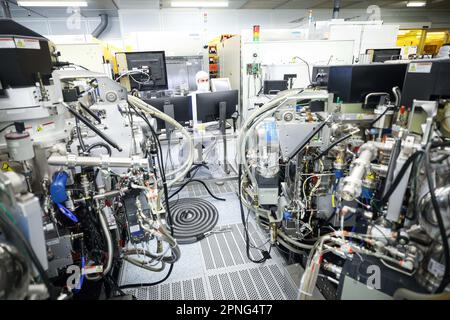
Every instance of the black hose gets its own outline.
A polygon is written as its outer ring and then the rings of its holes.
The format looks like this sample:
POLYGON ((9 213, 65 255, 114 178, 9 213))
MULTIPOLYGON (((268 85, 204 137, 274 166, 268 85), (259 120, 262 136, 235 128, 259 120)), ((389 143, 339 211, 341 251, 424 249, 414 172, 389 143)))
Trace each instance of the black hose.
POLYGON ((102 132, 93 124, 85 117, 70 107, 68 105, 66 108, 68 109, 71 114, 72 114, 82 122, 90 129, 96 133, 97 135, 114 148, 121 152, 122 148, 116 143, 106 135, 102 132))
POLYGON ((386 107, 384 111, 374 120, 370 123, 370 127, 371 127, 385 115, 389 110, 394 109, 396 108, 394 107, 386 107))
POLYGON ((100 142, 96 143, 95 143, 86 148, 87 149, 84 151, 89 153, 92 149, 96 148, 101 147, 105 148, 107 151, 109 156, 111 157, 112 153, 111 147, 108 145, 104 143, 100 142))
POLYGON ((151 283, 132 284, 124 285, 120 286, 119 288, 123 290, 124 289, 128 289, 144 287, 148 287, 158 285, 164 282, 168 279, 172 272, 174 264, 171 264, 168 272, 164 278, 158 281, 151 283))
POLYGON ((99 117, 90 109, 83 103, 80 101, 79 100, 80 105, 84 111, 85 111, 99 123, 101 123, 101 121, 100 117, 99 117))
POLYGON ((76 132, 79 143, 79 145, 83 153, 86 151, 86 144, 85 146, 84 141, 81 134, 81 131, 78 118, 75 118, 76 126, 76 132))
POLYGON ((185 198, 176 200, 169 203, 172 212, 173 222, 172 228, 174 231, 174 238, 176 239, 177 243, 181 245, 194 243, 206 237, 208 232, 212 231, 218 222, 219 216, 217 208, 210 202, 200 198, 185 198))
POLYGON ((192 182, 197 182, 203 185, 206 190, 210 195, 212 197, 217 200, 222 201, 226 201, 226 199, 215 196, 210 190, 206 184, 206 183, 200 180, 196 179, 191 179, 187 181, 182 185, 181 185, 179 189, 169 196, 169 200, 172 198, 184 189, 185 186, 192 182))
POLYGON ((353 136, 353 133, 351 133, 347 135, 342 137, 336 141, 331 144, 328 148, 323 151, 317 156, 313 159, 316 160, 327 154, 331 149, 340 143, 344 141, 353 136))
POLYGON ((288 162, 294 158, 312 139, 317 133, 321 131, 324 126, 326 125, 327 121, 323 121, 321 124, 312 131, 298 148, 289 156, 288 161, 288 162))
POLYGON ((269 251, 258 249, 262 252, 263 256, 260 260, 255 260, 251 257, 250 252, 250 241, 248 231, 247 222, 245 216, 245 214, 242 202, 242 192, 241 188, 242 176, 242 164, 239 165, 238 180, 238 187, 239 191, 238 193, 240 208, 241 215, 241 219, 244 229, 244 237, 246 244, 246 254, 248 259, 254 263, 264 263, 270 256, 269 251))
POLYGON ((0 133, 6 130, 6 129, 15 125, 16 124, 12 123, 7 125, 6 126, 1 129, 0 128, 0 133))
MULTIPOLYGON (((445 262, 445 270, 444 275, 440 284, 435 293, 440 293, 444 291, 449 282, 450 276, 450 250, 447 236, 443 219, 436 196, 435 192, 435 188, 431 172, 430 153, 433 144, 430 142, 427 146, 425 153, 425 172, 428 184, 431 200, 435 213, 438 224, 443 246, 445 262)), ((448 145, 448 142, 442 144, 442 146, 448 145)))
MULTIPOLYGON (((165 173, 164 169, 162 148, 159 140, 154 130, 145 114, 141 113, 137 110, 130 103, 129 105, 136 113, 139 116, 144 120, 149 127, 154 138, 157 144, 158 148, 157 156, 159 169, 161 173, 161 177, 163 184, 166 205, 167 215, 167 221, 170 227, 172 224, 172 220, 170 208, 169 203, 168 192, 165 173)), ((165 277, 158 281, 151 283, 141 283, 131 284, 120 286, 120 289, 129 289, 133 288, 146 287, 158 285, 166 281, 170 276, 172 272, 174 264, 170 264, 169 270, 165 277)), ((171 234, 173 237, 173 228, 171 228, 171 234)))

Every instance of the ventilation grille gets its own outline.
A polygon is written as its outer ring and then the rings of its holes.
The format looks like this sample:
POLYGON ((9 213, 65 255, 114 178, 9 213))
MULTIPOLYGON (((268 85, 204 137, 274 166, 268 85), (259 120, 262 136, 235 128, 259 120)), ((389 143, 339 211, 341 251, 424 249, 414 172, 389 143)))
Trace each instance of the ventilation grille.
MULTIPOLYGON (((230 181, 225 181, 223 185, 218 185, 214 182, 205 182, 208 187, 214 195, 218 196, 219 195, 232 194, 236 193, 236 189, 237 185, 236 182, 230 181)), ((194 182, 190 184, 180 193, 180 197, 201 197, 210 196, 202 184, 194 182)))
POLYGON ((196 278, 187 280, 161 284, 161 285, 149 287, 144 287, 136 289, 128 289, 124 291, 128 293, 134 296, 139 300, 203 300, 207 299, 207 296, 202 278, 196 278))
MULTIPOLYGON (((207 270, 217 269, 250 263, 251 263, 246 254, 245 236, 245 232, 242 224, 234 224, 229 226, 232 230, 229 232, 213 234, 200 242, 205 264, 207 270)), ((249 236, 252 240, 253 244, 258 247, 263 247, 264 243, 253 225, 249 222, 249 236)), ((251 249, 250 252, 252 259, 257 260, 262 258, 262 254, 259 250, 251 249)))
MULTIPOLYGON (((242 224, 232 224, 230 232, 215 234, 201 241, 200 245, 203 258, 205 274, 201 277, 187 280, 164 283, 155 287, 142 288, 128 291, 138 299, 146 299, 155 300, 159 299, 172 300, 180 299, 191 300, 202 300, 206 299, 223 300, 283 300, 296 298, 296 289, 286 270, 280 257, 272 250, 272 258, 261 265, 252 263, 246 256, 244 237, 244 232, 242 224)), ((263 236, 251 222, 249 226, 249 235, 255 245, 264 248, 263 236)), ((253 250, 253 259, 261 258, 259 251, 253 250)))

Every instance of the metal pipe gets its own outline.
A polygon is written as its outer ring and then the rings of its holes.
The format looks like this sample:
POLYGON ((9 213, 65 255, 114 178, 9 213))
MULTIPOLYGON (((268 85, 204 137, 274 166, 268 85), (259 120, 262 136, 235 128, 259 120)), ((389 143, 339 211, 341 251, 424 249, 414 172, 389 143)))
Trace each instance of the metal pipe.
POLYGON ((377 154, 377 148, 374 142, 368 142, 360 147, 360 153, 358 158, 354 162, 354 164, 348 176, 344 179, 343 183, 343 187, 340 193, 343 199, 347 201, 351 201, 358 197, 361 193, 362 180, 367 171, 370 167, 370 163, 374 160, 377 154))
POLYGON ((314 245, 310 245, 301 243, 290 238, 290 237, 280 230, 278 230, 276 234, 288 243, 300 248, 307 249, 307 250, 312 249, 314 245))
POLYGON ((339 18, 340 4, 340 0, 334 0, 333 3, 333 10, 332 19, 337 19, 339 18))
POLYGON ((98 38, 104 31, 107 28, 108 24, 108 15, 106 14, 101 14, 99 15, 101 19, 101 20, 99 24, 94 31, 93 31, 91 35, 96 38, 98 38))
POLYGON ((367 94, 364 101, 364 106, 367 106, 369 98, 375 96, 387 96, 389 99, 390 95, 390 94, 386 92, 374 92, 367 94))
POLYGON ((148 167, 148 160, 143 158, 135 157, 128 158, 124 157, 111 157, 107 156, 95 157, 88 157, 78 156, 71 154, 65 156, 51 155, 48 160, 48 165, 59 166, 63 166, 74 167, 78 166, 95 167, 118 167, 122 168, 141 167, 148 167))

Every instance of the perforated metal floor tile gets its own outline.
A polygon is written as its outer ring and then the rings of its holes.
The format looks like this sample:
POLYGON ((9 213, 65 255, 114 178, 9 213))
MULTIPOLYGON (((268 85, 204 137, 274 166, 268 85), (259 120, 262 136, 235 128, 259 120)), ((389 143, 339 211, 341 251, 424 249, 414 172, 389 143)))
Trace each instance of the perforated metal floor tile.
MULTIPOLYGON (((214 234, 201 241, 202 254, 205 260, 206 269, 209 270, 222 268, 251 263, 246 254, 245 238, 245 232, 242 224, 233 224, 228 226, 232 230, 229 232, 214 234)), ((252 223, 249 223, 249 236, 257 247, 264 245, 264 243, 252 223)), ((253 259, 257 260, 262 258, 262 253, 258 250, 251 249, 250 253, 253 259)))
MULTIPOLYGON (((217 196, 236 193, 237 183, 234 181, 224 181, 224 185, 218 185, 214 182, 205 182, 206 184, 213 194, 217 196)), ((204 186, 199 183, 191 183, 180 193, 181 197, 209 197, 209 193, 207 191, 204 186)))
MULTIPOLYGON (((272 300, 295 299, 296 295, 295 285, 285 268, 284 261, 275 248, 271 252, 271 258, 263 264, 254 264, 247 258, 243 225, 235 222, 240 221, 240 214, 238 202, 235 196, 237 186, 236 181, 227 181, 221 187, 212 182, 206 182, 214 194, 226 198, 226 202, 218 201, 211 199, 207 199, 217 206, 220 217, 219 222, 220 227, 229 226, 232 231, 212 235, 195 244, 182 246, 182 259, 174 266, 174 274, 164 283, 157 286, 125 290, 139 299, 169 299, 202 300, 207 299, 224 300, 235 299, 242 300, 253 299, 257 300, 264 299, 272 300), (195 264, 195 269, 191 268, 195 264)), ((254 246, 269 248, 267 242, 268 234, 259 228, 250 215, 249 224, 249 236, 254 246)), ((180 193, 180 198, 187 197, 210 197, 201 184, 191 184, 180 193)), ((263 255, 257 250, 251 249, 250 253, 253 259, 260 259, 263 255)), ((125 283, 142 279, 137 276, 133 277, 129 274, 125 279, 125 283)), ((149 278, 146 282, 153 282, 149 278)))
POLYGON ((203 278, 195 278, 186 280, 166 283, 156 286, 148 287, 144 287, 136 289, 127 289, 125 292, 134 296, 139 300, 204 300, 207 298, 206 287, 203 278))
MULTIPOLYGON (((155 287, 143 288, 127 291, 139 299, 173 299, 200 300, 204 299, 225 300, 235 299, 240 300, 276 300, 295 299, 296 291, 294 284, 289 276, 281 259, 273 250, 271 254, 272 258, 262 265, 252 263, 246 256, 242 224, 229 225, 233 231, 208 237, 200 242, 204 265, 204 277, 168 282, 155 287)), ((255 245, 262 246, 261 234, 256 229, 252 221, 249 225, 249 233, 255 245)), ((253 254, 253 258, 260 258, 259 254, 253 254)))

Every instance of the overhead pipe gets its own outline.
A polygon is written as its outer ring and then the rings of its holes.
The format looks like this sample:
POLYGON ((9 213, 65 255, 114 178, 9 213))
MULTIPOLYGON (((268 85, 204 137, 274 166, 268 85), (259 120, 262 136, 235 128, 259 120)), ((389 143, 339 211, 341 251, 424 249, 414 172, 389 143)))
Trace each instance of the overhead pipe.
POLYGON ((99 24, 96 28, 92 33, 91 35, 96 38, 100 38, 99 37, 104 31, 107 28, 108 24, 108 15, 106 14, 101 14, 99 15, 101 19, 101 20, 99 24))
POLYGON ((333 0, 333 10, 332 19, 337 19, 339 18, 339 14, 341 1, 339 0, 333 0))

